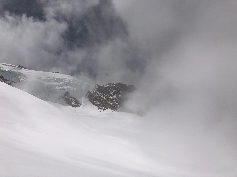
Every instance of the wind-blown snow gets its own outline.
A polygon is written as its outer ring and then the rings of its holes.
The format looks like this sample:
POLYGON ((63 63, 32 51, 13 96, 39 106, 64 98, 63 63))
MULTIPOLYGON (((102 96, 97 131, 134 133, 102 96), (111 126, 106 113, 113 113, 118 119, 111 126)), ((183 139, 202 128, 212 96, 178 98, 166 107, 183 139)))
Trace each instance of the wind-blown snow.
MULTIPOLYGON (((134 176, 138 177, 167 176, 190 176, 211 176, 215 177, 219 174, 204 173, 204 169, 199 169, 198 174, 196 169, 181 166, 166 160, 161 154, 159 159, 154 160, 148 153, 139 147, 139 138, 140 134, 139 130, 142 125, 142 118, 132 114, 114 112, 110 111, 100 112, 94 107, 89 105, 78 108, 67 107, 56 104, 50 104, 16 88, 0 82, 0 163, 0 176, 5 177, 64 177, 68 176, 73 177, 84 176, 99 177, 134 176)), ((231 177, 233 173, 225 172, 220 175, 226 174, 231 177)))

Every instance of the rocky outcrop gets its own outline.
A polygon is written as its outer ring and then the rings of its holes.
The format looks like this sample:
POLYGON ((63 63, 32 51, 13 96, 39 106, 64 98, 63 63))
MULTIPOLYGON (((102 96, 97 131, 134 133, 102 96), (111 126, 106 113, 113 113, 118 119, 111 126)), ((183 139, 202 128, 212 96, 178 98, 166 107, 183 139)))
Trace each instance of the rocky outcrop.
POLYGON ((71 76, 64 75, 59 73, 52 73, 48 72, 36 71, 26 69, 22 66, 18 65, 18 66, 7 64, 0 64, 0 81, 4 82, 15 87, 24 91, 42 100, 54 103, 57 103, 65 106, 80 107, 82 104, 84 98, 87 97, 90 102, 94 105, 98 107, 99 110, 103 110, 110 109, 116 111, 125 111, 124 104, 128 97, 136 88, 132 85, 128 85, 120 83, 111 83, 104 85, 98 85, 91 91, 92 84, 71 76))
POLYGON ((94 90, 88 91, 87 96, 87 97, 92 104, 98 107, 99 110, 103 110, 110 109, 115 111, 119 110, 123 107, 123 103, 127 100, 129 94, 135 90, 135 87, 132 85, 128 85, 120 83, 110 83, 106 85, 96 85, 96 87, 94 90))
POLYGON ((24 80, 24 76, 16 70, 21 69, 17 67, 19 66, 14 66, 15 70, 10 69, 8 68, 12 67, 11 65, 3 64, 1 65, 6 67, 5 69, 0 66, 0 81, 5 83, 9 85, 13 85, 14 83, 18 83, 22 80, 24 80))
POLYGON ((2 76, 0 74, 0 81, 6 83, 6 84, 11 85, 12 82, 6 79, 2 76))
POLYGON ((65 92, 63 96, 62 97, 62 98, 65 102, 66 104, 71 106, 74 107, 80 107, 81 105, 81 104, 76 98, 71 96, 69 92, 67 92, 69 91, 65 92))

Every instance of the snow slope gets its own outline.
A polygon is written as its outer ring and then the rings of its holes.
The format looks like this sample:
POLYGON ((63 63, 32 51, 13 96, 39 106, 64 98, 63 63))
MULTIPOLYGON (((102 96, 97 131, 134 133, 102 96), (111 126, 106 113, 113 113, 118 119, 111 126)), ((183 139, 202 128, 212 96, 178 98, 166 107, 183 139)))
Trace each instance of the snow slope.
MULTIPOLYGON (((234 171, 225 171, 222 173, 205 173, 205 169, 195 169, 191 166, 187 167, 166 160, 161 156, 157 159, 152 158, 148 153, 141 149, 137 137, 141 135, 139 130, 142 125, 142 118, 132 114, 107 111, 99 112, 94 106, 85 106, 77 108, 67 107, 57 104, 50 104, 16 88, 0 82, 0 177, 69 177, 116 177, 120 176, 149 177, 161 176, 174 177, 224 177, 235 177, 234 171)), ((233 170, 236 164, 229 168, 233 170)))
POLYGON ((109 120, 113 113, 100 113, 95 109, 92 111, 77 109, 74 115, 69 111, 71 115, 66 111, 69 107, 63 112, 49 104, 34 97, 22 91, 0 82, 0 105, 1 103, 0 134, 0 176, 16 176, 20 177, 31 176, 46 176, 50 177, 69 176, 134 176, 145 176, 148 174, 152 176, 152 170, 148 165, 147 161, 137 147, 122 137, 125 137, 133 131, 127 128, 128 124, 133 124, 134 115, 125 122, 123 118, 118 118, 124 114, 116 116, 109 120), (105 125, 100 124, 92 126, 100 121, 104 121, 105 125), (117 127, 118 122, 123 123, 117 127), (120 132, 125 133, 119 137, 120 132))

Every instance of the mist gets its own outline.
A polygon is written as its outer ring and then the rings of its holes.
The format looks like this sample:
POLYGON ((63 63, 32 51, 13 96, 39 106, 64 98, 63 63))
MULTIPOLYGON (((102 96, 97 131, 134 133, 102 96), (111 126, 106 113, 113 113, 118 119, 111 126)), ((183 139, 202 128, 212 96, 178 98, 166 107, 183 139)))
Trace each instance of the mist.
POLYGON ((60 1, 54 0, 35 2, 39 8, 32 12, 27 7, 22 10, 16 10, 6 2, 14 1, 1 1, 2 15, 0 19, 0 50, 1 54, 0 62, 19 64, 32 69, 47 71, 56 71, 77 76, 84 75, 90 78, 96 83, 121 82, 135 85, 137 89, 126 104, 127 109, 142 115, 141 120, 140 132, 137 138, 140 142, 139 146, 157 162, 164 160, 177 166, 181 164, 185 168, 189 167, 190 174, 205 175, 226 175, 233 176, 237 174, 237 117, 237 59, 237 40, 236 1, 232 0, 221 1, 221 0, 200 1, 190 0, 170 0, 166 1, 152 0, 114 0, 60 1))
POLYGON ((131 34, 144 47, 143 49, 150 52, 145 70, 137 86, 138 90, 127 103, 127 108, 144 116, 140 129, 141 146, 158 162, 165 160, 170 164, 178 166, 182 164, 184 169, 189 167, 190 171, 186 176, 205 176, 225 175, 233 176, 236 174, 237 154, 237 121, 236 117, 237 113, 236 108, 237 104, 237 84, 236 76, 237 72, 236 47, 237 36, 235 32, 237 28, 236 15, 236 1, 165 1, 135 1, 129 5, 127 14, 125 9, 122 15, 129 20, 131 34))

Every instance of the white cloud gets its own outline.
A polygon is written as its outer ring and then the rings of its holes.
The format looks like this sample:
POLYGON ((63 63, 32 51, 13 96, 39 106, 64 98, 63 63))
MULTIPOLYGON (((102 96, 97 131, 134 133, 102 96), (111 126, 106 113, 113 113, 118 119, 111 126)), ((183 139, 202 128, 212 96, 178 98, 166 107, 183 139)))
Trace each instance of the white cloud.
POLYGON ((66 24, 61 24, 55 21, 56 20, 51 20, 47 22, 41 22, 35 21, 31 18, 28 18, 24 16, 17 18, 12 17, 8 15, 0 20, 1 26, 1 35, 0 33, 1 43, 1 62, 5 62, 8 63, 25 65, 27 67, 31 67, 35 69, 38 68, 42 68, 43 64, 45 66, 54 60, 55 56, 54 53, 62 47, 61 34, 66 28, 66 24))

